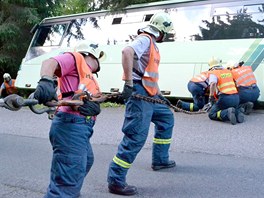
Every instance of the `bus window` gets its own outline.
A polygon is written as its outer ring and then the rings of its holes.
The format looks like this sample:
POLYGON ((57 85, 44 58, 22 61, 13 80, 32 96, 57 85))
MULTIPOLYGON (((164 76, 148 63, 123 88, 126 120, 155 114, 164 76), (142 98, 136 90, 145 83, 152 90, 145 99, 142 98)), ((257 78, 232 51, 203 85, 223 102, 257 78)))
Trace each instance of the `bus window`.
POLYGON ((201 6, 180 7, 171 12, 170 14, 173 18, 174 30, 175 28, 176 34, 176 41, 193 41, 194 39, 194 35, 201 35, 200 26, 204 26, 203 21, 204 20, 210 20, 211 5, 203 5, 201 6))
POLYGON ((40 27, 35 40, 32 47, 47 46, 59 46, 60 42, 65 31, 67 26, 66 24, 57 24, 50 26, 46 26, 40 27))
POLYGON ((262 17, 264 13, 264 4, 256 4, 258 5, 254 4, 256 5, 246 5, 244 6, 244 10, 245 10, 249 13, 258 13, 262 12, 262 17))
POLYGON ((263 38, 264 27, 261 23, 261 20, 263 20, 263 10, 261 13, 261 8, 263 9, 263 5, 248 5, 243 7, 242 5, 219 4, 214 8, 212 21, 206 21, 207 25, 207 29, 203 29, 203 32, 211 36, 205 36, 202 38, 206 40, 215 39, 231 39, 252 38, 263 38))

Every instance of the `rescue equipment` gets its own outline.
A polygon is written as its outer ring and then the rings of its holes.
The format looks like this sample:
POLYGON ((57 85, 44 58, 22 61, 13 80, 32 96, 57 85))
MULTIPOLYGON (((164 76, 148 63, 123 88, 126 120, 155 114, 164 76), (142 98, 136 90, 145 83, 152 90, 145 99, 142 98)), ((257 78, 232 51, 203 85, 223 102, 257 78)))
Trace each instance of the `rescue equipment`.
POLYGON ((198 111, 194 112, 184 110, 176 106, 175 106, 170 103, 168 105, 168 101, 167 101, 160 99, 155 98, 141 95, 139 94, 134 94, 136 95, 132 95, 131 97, 139 100, 143 100, 148 102, 155 103, 164 104, 171 108, 176 112, 180 112, 192 115, 197 114, 203 114, 208 112, 202 109, 198 111))

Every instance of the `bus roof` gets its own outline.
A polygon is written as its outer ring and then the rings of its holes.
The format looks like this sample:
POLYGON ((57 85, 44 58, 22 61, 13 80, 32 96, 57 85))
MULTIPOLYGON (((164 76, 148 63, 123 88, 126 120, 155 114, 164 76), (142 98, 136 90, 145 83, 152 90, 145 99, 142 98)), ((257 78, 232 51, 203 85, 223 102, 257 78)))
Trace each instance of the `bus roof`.
MULTIPOLYGON (((215 2, 213 3, 220 2, 225 2, 236 1, 234 0, 168 0, 164 1, 161 1, 148 3, 138 4, 131 5, 125 8, 125 9, 127 12, 135 10, 150 10, 154 7, 162 8, 163 6, 166 7, 166 6, 174 4, 189 3, 193 2, 194 3, 201 3, 206 1, 209 2, 215 2)), ((40 23, 40 24, 45 23, 50 23, 64 21, 66 18, 67 20, 79 18, 81 16, 89 15, 98 16, 102 15, 102 14, 110 12, 109 10, 102 10, 98 11, 94 11, 82 13, 66 15, 52 17, 44 18, 40 23)))

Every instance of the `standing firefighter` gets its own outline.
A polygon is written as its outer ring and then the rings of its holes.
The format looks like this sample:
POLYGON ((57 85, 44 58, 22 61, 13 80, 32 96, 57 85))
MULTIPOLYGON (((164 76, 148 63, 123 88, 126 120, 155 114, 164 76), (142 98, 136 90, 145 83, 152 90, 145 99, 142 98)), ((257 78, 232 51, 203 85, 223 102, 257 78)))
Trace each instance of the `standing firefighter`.
POLYGON ((230 121, 234 126, 237 122, 241 124, 244 120, 244 116, 239 108, 239 97, 233 78, 231 71, 223 67, 220 60, 216 58, 212 58, 209 62, 210 71, 209 80, 210 90, 209 99, 209 103, 211 103, 212 107, 209 113, 209 118, 213 120, 221 121, 225 122, 226 121, 230 121))
POLYGON ((254 106, 255 103, 256 105, 257 100, 260 95, 260 91, 257 85, 257 82, 254 74, 252 70, 251 66, 243 66, 244 62, 236 63, 234 61, 230 61, 227 63, 227 67, 230 68, 237 88, 240 99, 240 107, 242 107, 243 108, 246 115, 250 114, 254 106))
POLYGON ((8 95, 17 93, 17 88, 15 86, 15 79, 12 79, 9 73, 5 73, 3 76, 4 81, 1 86, 0 89, 0 97, 6 97, 8 95))
MULTIPOLYGON (((53 198, 57 197, 64 198, 76 198, 80 196, 80 191, 82 187, 84 179, 92 166, 94 159, 93 151, 90 142, 93 132, 93 127, 95 123, 96 117, 100 112, 100 104, 84 98, 84 104, 76 109, 66 106, 59 107, 51 124, 49 136, 53 151, 53 155, 51 169, 50 181, 45 198, 53 198)), ((55 83, 53 79, 54 74, 58 77, 58 92, 62 99, 71 99, 75 93, 88 92, 91 98, 100 97, 100 89, 92 74, 100 70, 99 60, 104 56, 104 52, 99 50, 98 45, 87 41, 82 41, 76 47, 75 52, 70 52, 45 60, 42 65, 41 72, 41 78, 36 89, 34 96, 39 102, 44 104, 49 101, 56 98, 55 83)))
POLYGON ((174 167, 176 165, 175 161, 169 160, 169 151, 174 123, 174 119, 173 114, 170 110, 167 105, 149 102, 132 96, 137 94, 143 97, 150 97, 154 99, 161 99, 166 100, 161 94, 158 85, 158 68, 160 60, 160 55, 157 47, 156 42, 163 42, 167 33, 173 29, 172 21, 167 13, 162 12, 154 15, 151 19, 149 25, 142 29, 138 30, 139 36, 128 46, 123 49, 122 54, 122 62, 124 73, 123 79, 125 83, 122 94, 123 98, 126 102, 125 118, 122 129, 124 136, 118 148, 117 153, 110 164, 108 175, 108 187, 110 193, 125 195, 133 195, 137 193, 137 188, 134 186, 127 185, 126 180, 127 173, 137 155, 144 145, 148 136, 149 127, 152 121, 155 125, 155 132, 153 141, 152 164, 152 169, 155 170, 174 167))

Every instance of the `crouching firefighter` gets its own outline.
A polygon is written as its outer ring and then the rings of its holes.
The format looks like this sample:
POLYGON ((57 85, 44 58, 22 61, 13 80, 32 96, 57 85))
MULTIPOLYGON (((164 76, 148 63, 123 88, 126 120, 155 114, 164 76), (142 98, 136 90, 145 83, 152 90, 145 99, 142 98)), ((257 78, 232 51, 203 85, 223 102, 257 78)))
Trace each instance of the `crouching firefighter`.
POLYGON ((192 78, 191 79, 188 83, 188 89, 189 91, 192 95, 193 99, 193 103, 187 102, 181 101, 183 100, 178 100, 176 107, 178 107, 184 110, 193 112, 194 111, 198 111, 203 108, 206 103, 208 103, 208 99, 209 83, 208 85, 209 77, 209 73, 208 71, 204 71, 197 75, 192 78))
POLYGON ((217 58, 212 58, 209 62, 209 68, 210 66, 209 73, 209 83, 210 87, 209 102, 212 107, 208 115, 211 120, 215 120, 224 122, 229 120, 233 126, 237 123, 241 123, 244 122, 244 115, 242 111, 239 107, 239 97, 238 92, 234 83, 232 74, 230 70, 226 69, 222 66, 222 61, 217 58))
MULTIPOLYGON (((90 142, 93 132, 93 128, 96 120, 96 116, 100 113, 100 103, 83 98, 84 104, 74 109, 68 106, 62 106, 58 108, 51 125, 49 135, 51 146, 52 144, 53 152, 50 177, 50 181, 45 198, 52 198, 59 197, 68 198, 79 197, 85 176, 87 175, 94 162, 94 157, 92 148, 90 142)), ((38 100, 40 104, 44 104, 49 101, 56 99, 56 84, 54 81, 54 75, 58 77, 58 94, 63 99, 71 99, 75 93, 88 92, 91 98, 98 97, 101 95, 99 87, 93 75, 100 70, 100 62, 105 55, 99 48, 98 44, 92 43, 85 40, 77 44, 75 48, 75 52, 68 52, 46 60, 42 63, 41 72, 41 77, 33 97, 38 100)))
POLYGON ((174 122, 173 114, 166 104, 153 103, 132 96, 138 95, 155 99, 167 100, 161 94, 158 87, 158 67, 160 60, 160 55, 157 47, 156 42, 162 42, 165 38, 166 34, 170 32, 173 27, 171 19, 167 13, 161 12, 152 16, 149 25, 138 31, 138 37, 128 46, 123 49, 122 54, 122 62, 124 73, 125 86, 121 95, 126 102, 125 118, 122 129, 124 134, 123 139, 119 145, 117 153, 110 164, 108 175, 108 188, 110 193, 125 195, 133 195, 137 193, 137 187, 127 184, 126 177, 128 171, 135 159, 137 155, 144 145, 147 139, 151 121, 155 124, 155 130, 153 142, 152 161, 152 168, 154 171, 166 168, 170 168, 176 165, 175 161, 169 159, 169 149, 171 141, 174 122))

